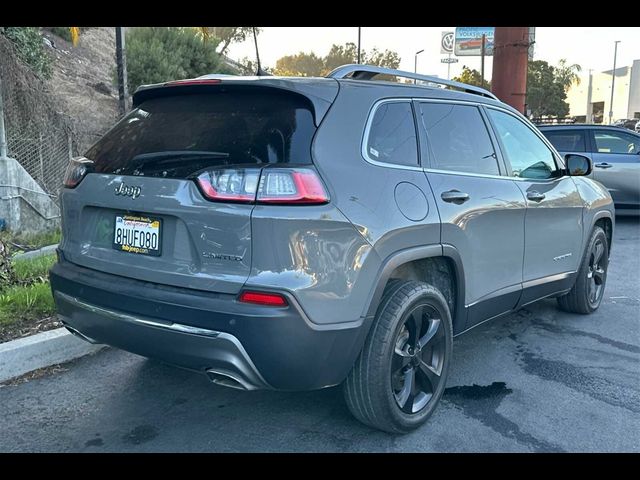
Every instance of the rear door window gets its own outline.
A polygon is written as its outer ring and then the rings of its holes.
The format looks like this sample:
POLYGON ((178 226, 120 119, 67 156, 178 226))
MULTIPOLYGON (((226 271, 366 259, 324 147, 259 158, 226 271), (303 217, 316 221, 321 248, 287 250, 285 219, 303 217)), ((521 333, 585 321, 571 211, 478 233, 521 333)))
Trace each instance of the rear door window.
POLYGON ((545 136, 558 151, 565 152, 586 152, 585 137, 585 131, 572 129, 570 130, 559 131, 541 130, 545 136))
POLYGON ((599 153, 624 154, 638 154, 640 151, 640 137, 624 132, 618 132, 606 130, 595 130, 594 135, 596 150, 599 153))
POLYGON ((186 94, 149 99, 132 111, 84 154, 94 162, 94 172, 172 178, 186 178, 207 167, 228 165, 293 164, 311 164, 311 143, 316 130, 311 105, 304 97, 272 89, 267 93, 263 91, 230 91, 207 94, 186 94))
POLYGON ((418 157, 415 125, 412 107, 410 101, 399 101, 382 103, 377 108, 370 122, 368 135, 365 147, 365 156, 371 160, 385 163, 418 167, 418 157))

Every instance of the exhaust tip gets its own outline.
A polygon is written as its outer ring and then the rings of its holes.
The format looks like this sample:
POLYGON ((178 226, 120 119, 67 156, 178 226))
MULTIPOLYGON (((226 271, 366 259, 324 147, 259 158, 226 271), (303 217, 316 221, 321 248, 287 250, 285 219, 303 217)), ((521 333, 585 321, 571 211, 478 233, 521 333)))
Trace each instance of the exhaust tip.
POLYGON ((63 326, 72 334, 77 337, 89 343, 94 344, 99 344, 99 342, 83 334, 74 328, 63 322, 63 326))
POLYGON ((223 386, 240 390, 251 390, 251 388, 229 374, 228 373, 212 370, 211 369, 206 371, 208 377, 212 383, 223 386))

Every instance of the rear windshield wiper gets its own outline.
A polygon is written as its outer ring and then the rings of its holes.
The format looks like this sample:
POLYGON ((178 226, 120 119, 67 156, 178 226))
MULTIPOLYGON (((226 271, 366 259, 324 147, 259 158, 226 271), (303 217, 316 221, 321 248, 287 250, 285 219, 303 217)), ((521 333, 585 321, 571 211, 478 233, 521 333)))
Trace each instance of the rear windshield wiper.
POLYGON ((163 160, 181 158, 191 158, 198 159, 205 158, 220 159, 229 157, 229 153, 225 152, 209 151, 176 150, 178 151, 169 151, 153 152, 136 155, 132 158, 132 162, 136 162, 141 165, 158 161, 158 162, 162 162, 163 160))

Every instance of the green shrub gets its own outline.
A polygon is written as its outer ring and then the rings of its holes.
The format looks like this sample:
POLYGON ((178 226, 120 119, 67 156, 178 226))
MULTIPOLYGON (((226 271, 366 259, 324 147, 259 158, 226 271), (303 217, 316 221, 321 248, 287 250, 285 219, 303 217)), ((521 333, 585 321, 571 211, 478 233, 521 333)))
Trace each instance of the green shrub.
POLYGON ((211 73, 233 73, 232 69, 225 65, 222 58, 216 51, 218 42, 214 37, 204 42, 195 29, 190 27, 141 27, 129 29, 126 34, 126 55, 129 90, 133 93, 137 87, 143 84, 157 83, 173 80, 189 78, 211 73))
POLYGON ((52 75, 52 61, 44 47, 42 35, 37 27, 5 27, 4 35, 15 44, 19 56, 37 75, 46 79, 50 79, 52 75))
POLYGON ((71 33, 69 27, 52 27, 51 26, 50 31, 54 34, 69 42, 73 41, 72 40, 71 33))

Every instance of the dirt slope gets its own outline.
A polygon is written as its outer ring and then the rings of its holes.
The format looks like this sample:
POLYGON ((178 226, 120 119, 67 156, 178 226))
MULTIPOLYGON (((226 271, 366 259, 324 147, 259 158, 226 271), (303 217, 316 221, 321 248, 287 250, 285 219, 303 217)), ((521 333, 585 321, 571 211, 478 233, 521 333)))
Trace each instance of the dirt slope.
POLYGON ((115 123, 118 117, 117 90, 112 80, 115 69, 115 27, 94 27, 83 32, 77 46, 73 47, 71 43, 47 31, 42 32, 54 46, 46 48, 54 58, 53 77, 47 83, 54 96, 56 102, 71 119, 78 135, 78 150, 80 154, 115 123))

